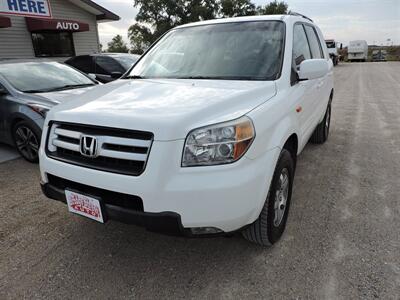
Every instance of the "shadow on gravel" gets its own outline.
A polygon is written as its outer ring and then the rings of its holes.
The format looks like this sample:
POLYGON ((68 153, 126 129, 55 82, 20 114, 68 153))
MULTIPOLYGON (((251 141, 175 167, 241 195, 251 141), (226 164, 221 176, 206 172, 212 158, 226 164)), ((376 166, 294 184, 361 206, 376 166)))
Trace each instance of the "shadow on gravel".
MULTIPOLYGON (((117 296, 139 296, 150 295, 154 298, 174 295, 174 297, 215 296, 229 291, 230 287, 241 280, 240 274, 250 274, 258 271, 262 272, 266 264, 274 264, 268 258, 276 260, 283 248, 263 248, 245 241, 239 234, 229 238, 193 238, 189 239, 165 236, 148 232, 142 228, 111 222, 104 226, 85 220, 80 220, 74 217, 74 233, 62 242, 63 261, 71 261, 67 268, 71 278, 65 278, 61 283, 54 274, 55 286, 66 285, 75 285, 80 282, 79 287, 90 286, 95 282, 102 295, 117 296)), ((82 290, 82 295, 89 295, 82 290)))

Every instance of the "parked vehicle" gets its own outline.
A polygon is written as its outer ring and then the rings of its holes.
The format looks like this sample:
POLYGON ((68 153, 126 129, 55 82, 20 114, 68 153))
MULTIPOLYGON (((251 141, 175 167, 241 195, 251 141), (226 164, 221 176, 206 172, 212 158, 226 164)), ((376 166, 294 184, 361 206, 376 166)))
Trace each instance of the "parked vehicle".
POLYGON ((357 61, 361 61, 366 62, 368 59, 368 45, 366 41, 362 40, 355 40, 357 41, 352 41, 349 43, 348 50, 348 61, 350 62, 357 61))
POLYGON ((47 116, 40 154, 41 179, 43 192, 47 197, 67 203, 70 211, 104 223, 111 219, 143 226, 152 231, 189 236, 228 234, 241 230, 246 239, 262 245, 270 245, 278 241, 284 231, 290 204, 297 158, 310 138, 313 143, 323 143, 328 139, 333 95, 333 67, 320 29, 309 19, 301 16, 285 15, 232 18, 208 21, 180 26, 170 31, 149 50, 122 79, 96 88, 81 96, 79 102, 69 102, 54 108, 47 116))
POLYGON ((38 162, 38 152, 44 119, 49 109, 55 105, 63 102, 70 98, 78 97, 82 93, 98 83, 87 76, 69 66, 56 62, 43 61, 37 60, 33 61, 25 60, 6 60, 0 62, 0 141, 7 144, 14 145, 25 159, 31 162, 38 162))
POLYGON ((325 40, 330 58, 332 59, 334 66, 338 65, 339 61, 340 61, 339 48, 342 49, 342 45, 341 43, 339 47, 338 43, 335 40, 331 39, 327 40, 325 40))
POLYGON ((93 78, 103 83, 107 83, 115 80, 120 78, 125 72, 131 68, 133 64, 137 61, 140 56, 139 55, 120 53, 100 53, 102 54, 97 54, 77 56, 72 58, 68 59, 65 63, 72 66, 85 73, 90 75, 93 78))
POLYGON ((373 50, 372 55, 372 61, 376 62, 379 61, 386 61, 387 51, 385 50, 380 49, 378 50, 373 50))

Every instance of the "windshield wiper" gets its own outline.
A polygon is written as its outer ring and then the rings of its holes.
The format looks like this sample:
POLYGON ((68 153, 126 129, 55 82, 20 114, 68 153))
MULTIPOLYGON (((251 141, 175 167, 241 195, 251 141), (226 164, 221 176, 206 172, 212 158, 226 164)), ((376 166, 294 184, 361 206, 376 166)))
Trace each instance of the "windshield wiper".
POLYGON ((47 91, 45 90, 24 90, 21 92, 26 93, 43 93, 47 91))
POLYGON ((47 89, 43 89, 41 90, 39 89, 35 90, 36 89, 29 90, 25 90, 21 92, 28 93, 42 93, 59 91, 71 89, 93 86, 96 84, 92 83, 89 83, 91 84, 84 84, 66 85, 64 86, 47 89))
POLYGON ((178 77, 178 79, 190 79, 209 80, 248 80, 252 81, 257 80, 265 80, 265 78, 250 76, 186 76, 184 77, 178 77))
POLYGON ((145 79, 145 77, 138 75, 129 75, 131 76, 127 76, 121 79, 145 79))
POLYGON ((87 87, 96 85, 93 83, 89 83, 91 84, 83 84, 67 85, 47 90, 47 92, 58 91, 66 90, 71 89, 73 89, 87 87))

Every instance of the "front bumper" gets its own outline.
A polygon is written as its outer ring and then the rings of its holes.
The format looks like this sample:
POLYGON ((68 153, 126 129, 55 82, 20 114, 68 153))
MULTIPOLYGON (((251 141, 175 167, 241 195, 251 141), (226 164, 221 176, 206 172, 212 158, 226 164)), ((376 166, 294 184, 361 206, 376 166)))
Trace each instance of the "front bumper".
MULTIPOLYGON (((184 235, 185 236, 191 236, 191 232, 182 226, 180 215, 172 212, 152 213, 147 213, 133 210, 110 204, 105 203, 103 207, 104 209, 103 213, 105 221, 110 220, 115 220, 127 224, 137 225, 145 228, 150 231, 157 232, 164 234, 178 236, 184 235)), ((62 202, 66 204, 65 190, 50 184, 41 184, 42 191, 48 198, 62 202)))
MULTIPOLYGON (((256 158, 252 159, 245 156, 236 163, 218 166, 181 168, 181 156, 184 140, 162 142, 154 141, 145 171, 139 176, 132 176, 110 173, 77 166, 58 161, 47 157, 42 147, 40 151, 40 158, 41 178, 44 185, 45 193, 51 191, 48 176, 56 176, 74 182, 78 182, 86 186, 140 197, 143 202, 143 211, 130 213, 108 205, 110 219, 117 219, 124 222, 140 225, 152 230, 154 220, 166 220, 174 224, 173 229, 183 233, 193 228, 216 228, 226 233, 235 231, 255 221, 259 215, 265 201, 280 149, 277 148, 266 152, 256 158)), ((64 190, 59 190, 56 197, 49 197, 64 201, 64 190)), ((159 231, 163 232, 163 228, 155 228, 159 231)))

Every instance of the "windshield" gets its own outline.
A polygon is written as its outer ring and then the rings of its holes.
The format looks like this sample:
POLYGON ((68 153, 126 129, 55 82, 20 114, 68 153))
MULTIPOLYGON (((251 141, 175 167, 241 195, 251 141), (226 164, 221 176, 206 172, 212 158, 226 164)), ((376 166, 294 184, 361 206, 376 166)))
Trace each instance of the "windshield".
POLYGON ((114 60, 115 59, 127 70, 132 67, 133 64, 138 60, 139 56, 135 56, 134 55, 130 56, 113 56, 114 60))
POLYGON ((94 82, 74 69, 68 66, 55 62, 25 62, 27 63, 0 64, 0 74, 13 86, 18 90, 24 92, 45 92, 54 91, 59 89, 74 88, 74 87, 94 85, 94 82))
POLYGON ((333 49, 331 48, 336 48, 336 43, 334 42, 326 42, 327 48, 333 49))
POLYGON ((132 70, 129 76, 133 77, 154 78, 182 78, 248 80, 275 80, 279 76, 283 54, 284 32, 284 23, 279 21, 256 21, 252 22, 243 22, 197 26, 177 29, 170 32, 147 53, 132 70))

